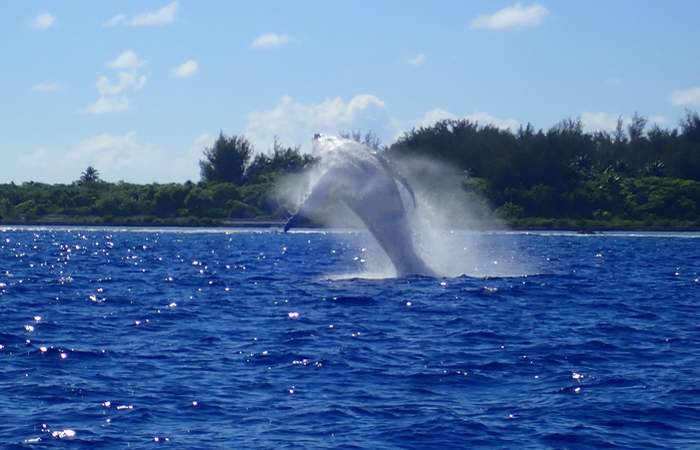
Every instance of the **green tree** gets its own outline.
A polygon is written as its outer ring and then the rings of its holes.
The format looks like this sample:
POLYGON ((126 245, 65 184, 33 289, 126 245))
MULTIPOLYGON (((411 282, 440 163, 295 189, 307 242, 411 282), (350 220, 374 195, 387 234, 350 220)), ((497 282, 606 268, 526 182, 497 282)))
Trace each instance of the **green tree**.
POLYGON ((644 130, 647 124, 648 120, 644 117, 635 112, 630 123, 627 128, 631 143, 637 143, 643 138, 644 134, 644 130))
POLYGON ((697 112, 693 112, 689 110, 687 110, 684 118, 680 122, 682 136, 691 142, 696 143, 700 142, 700 116, 697 112))
POLYGON ((79 185, 85 185, 94 184, 100 182, 99 172, 92 166, 88 166, 84 172, 82 172, 78 182, 79 185))
POLYGON ((185 207, 184 203, 185 199, 191 188, 184 185, 171 184, 159 186, 154 196, 154 211, 158 216, 165 217, 169 217, 176 216, 179 209, 181 209, 185 207))
POLYGON ((273 150, 271 154, 258 153, 246 169, 246 179, 247 183, 260 183, 273 180, 280 175, 302 171, 301 170, 305 167, 314 162, 314 158, 310 155, 301 153, 299 148, 285 147, 275 139, 273 150))
POLYGON ((208 216, 210 211, 215 205, 212 192, 202 187, 196 187, 189 191, 183 203, 191 215, 198 217, 203 217, 208 216))
POLYGON ((239 185, 243 183, 245 171, 253 152, 253 146, 245 137, 233 135, 229 137, 221 133, 213 146, 204 150, 204 159, 199 162, 202 180, 205 182, 231 182, 239 185))

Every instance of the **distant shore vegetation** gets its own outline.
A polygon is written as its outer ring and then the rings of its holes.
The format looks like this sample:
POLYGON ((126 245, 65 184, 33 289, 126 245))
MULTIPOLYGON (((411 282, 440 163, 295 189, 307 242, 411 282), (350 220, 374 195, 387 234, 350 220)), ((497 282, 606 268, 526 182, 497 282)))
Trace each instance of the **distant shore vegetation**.
MULTIPOLYGON (((461 178, 457 194, 480 199, 504 223, 514 228, 582 229, 700 229, 700 115, 688 110, 677 128, 649 127, 646 118, 637 114, 628 122, 619 121, 614 131, 586 132, 580 119, 565 119, 547 130, 536 130, 529 124, 515 130, 503 129, 466 120, 443 120, 431 126, 413 128, 389 145, 383 146, 373 133, 350 132, 346 137, 361 141, 380 152, 389 161, 400 161, 407 158, 427 158, 450 166, 461 178)), ((289 147, 276 142, 270 150, 258 152, 245 137, 221 133, 213 145, 203 150, 200 166, 201 178, 198 182, 155 184, 110 183, 100 179, 99 168, 87 167, 72 184, 47 184, 36 182, 0 184, 0 224, 183 225, 217 225, 282 221, 288 216, 287 206, 279 198, 278 181, 284 176, 301 172, 315 160, 297 147, 289 147)), ((493 223, 488 217, 476 218, 488 226, 493 223)))

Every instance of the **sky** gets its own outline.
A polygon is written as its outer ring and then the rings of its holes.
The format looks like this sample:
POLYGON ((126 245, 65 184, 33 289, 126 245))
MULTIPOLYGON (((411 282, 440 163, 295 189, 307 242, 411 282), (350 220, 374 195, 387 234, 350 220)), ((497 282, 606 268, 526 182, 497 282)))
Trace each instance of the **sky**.
POLYGON ((406 130, 447 118, 463 118, 514 130, 526 122, 545 130, 565 118, 580 118, 588 131, 614 129, 618 116, 626 120, 637 111, 661 127, 674 128, 687 110, 700 111, 699 2, 694 0, 662 1, 542 1, 532 2, 443 0, 439 2, 386 0, 376 2, 324 1, 269 1, 247 2, 178 0, 100 1, 82 0, 2 1, 0 15, 0 183, 33 181, 70 184, 89 164, 97 168, 104 180, 142 183, 199 181, 198 159, 220 132, 246 136, 260 152, 269 151, 276 138, 281 144, 309 149, 312 134, 372 130, 388 145, 406 130))

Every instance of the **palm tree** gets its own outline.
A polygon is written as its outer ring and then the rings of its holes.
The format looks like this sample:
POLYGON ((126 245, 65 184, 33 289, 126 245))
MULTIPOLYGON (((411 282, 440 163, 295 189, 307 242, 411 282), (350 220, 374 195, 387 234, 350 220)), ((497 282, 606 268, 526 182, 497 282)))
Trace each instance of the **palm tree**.
POLYGON ((87 184, 93 184, 101 181, 99 177, 99 172, 93 166, 88 166, 86 170, 82 172, 79 181, 78 179, 78 184, 82 185, 87 184))

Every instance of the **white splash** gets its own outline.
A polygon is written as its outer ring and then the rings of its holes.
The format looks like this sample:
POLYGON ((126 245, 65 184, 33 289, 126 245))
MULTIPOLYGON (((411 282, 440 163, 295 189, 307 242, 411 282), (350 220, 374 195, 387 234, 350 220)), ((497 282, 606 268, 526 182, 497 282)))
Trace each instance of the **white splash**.
POLYGON ((379 183, 372 174, 380 172, 383 179, 392 178, 399 192, 410 236, 407 246, 415 246, 417 254, 436 275, 444 277, 468 276, 481 277, 523 276, 533 272, 516 247, 514 238, 509 240, 514 245, 500 246, 493 244, 509 241, 505 238, 494 239, 492 234, 473 230, 477 228, 504 228, 491 212, 485 200, 464 188, 469 177, 446 166, 427 159, 409 159, 392 157, 391 162, 360 143, 335 137, 325 136, 314 139, 313 153, 320 161, 300 176, 286 178, 279 186, 278 198, 285 199, 289 210, 296 210, 302 204, 311 219, 333 228, 365 229, 368 233, 354 233, 356 251, 346 252, 357 272, 329 275, 331 280, 357 278, 381 279, 395 277, 397 271, 375 236, 347 204, 358 198, 373 203, 369 206, 376 210, 393 210, 396 206, 387 203, 397 198, 365 195, 379 183), (332 191, 354 188, 351 201, 347 202, 348 192, 329 192, 330 200, 324 197, 308 209, 309 195, 319 187, 323 182, 322 189, 332 191), (351 180, 335 180, 336 170, 329 186, 326 175, 339 166, 350 168, 339 173, 339 177, 356 177, 351 180), (337 201, 341 197, 347 201, 337 201))

